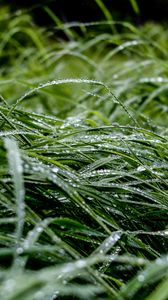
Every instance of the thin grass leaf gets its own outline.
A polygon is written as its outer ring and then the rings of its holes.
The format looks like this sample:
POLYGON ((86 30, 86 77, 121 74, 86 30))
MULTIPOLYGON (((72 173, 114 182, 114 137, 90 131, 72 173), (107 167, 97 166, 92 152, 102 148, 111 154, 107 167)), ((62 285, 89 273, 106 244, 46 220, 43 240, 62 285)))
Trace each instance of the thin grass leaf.
POLYGON ((7 154, 9 166, 9 171, 12 177, 12 178, 14 185, 15 196, 16 206, 17 223, 16 226, 16 235, 15 256, 15 263, 17 260, 17 256, 19 255, 21 247, 21 240, 23 232, 24 223, 25 211, 25 206, 24 202, 25 192, 24 186, 23 171, 22 162, 20 154, 20 151, 16 142, 17 141, 7 138, 6 138, 4 142, 7 150, 7 154))

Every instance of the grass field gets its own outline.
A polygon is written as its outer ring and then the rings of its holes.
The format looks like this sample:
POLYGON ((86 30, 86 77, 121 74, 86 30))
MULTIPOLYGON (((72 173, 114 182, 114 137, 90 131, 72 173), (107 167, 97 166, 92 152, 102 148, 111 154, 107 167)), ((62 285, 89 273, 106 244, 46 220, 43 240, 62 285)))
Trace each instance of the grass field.
POLYGON ((78 23, 62 24, 55 16, 55 26, 47 29, 39 28, 26 13, 10 14, 7 8, 0 8, 0 88, 0 262, 0 300, 53 300, 57 299, 122 300, 168 300, 168 222, 168 128, 168 31, 166 27, 154 24, 147 24, 139 29, 128 23, 108 21, 85 24, 78 23))

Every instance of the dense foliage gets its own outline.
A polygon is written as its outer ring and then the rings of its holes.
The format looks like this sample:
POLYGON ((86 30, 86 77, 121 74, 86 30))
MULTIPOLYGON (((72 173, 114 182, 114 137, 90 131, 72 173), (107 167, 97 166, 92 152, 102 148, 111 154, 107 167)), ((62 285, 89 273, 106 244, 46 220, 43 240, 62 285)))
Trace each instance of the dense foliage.
POLYGON ((62 24, 49 10, 48 13, 55 19, 56 25, 53 31, 38 28, 32 21, 30 16, 25 14, 10 15, 5 7, 0 13, 0 54, 1 68, 0 83, 1 87, 0 110, 0 241, 0 299, 5 300, 104 299, 166 300, 168 293, 167 217, 168 205, 167 157, 168 149, 167 127, 168 53, 168 31, 160 25, 147 24, 139 29, 128 23, 117 23, 109 21, 85 24, 80 23, 62 24))

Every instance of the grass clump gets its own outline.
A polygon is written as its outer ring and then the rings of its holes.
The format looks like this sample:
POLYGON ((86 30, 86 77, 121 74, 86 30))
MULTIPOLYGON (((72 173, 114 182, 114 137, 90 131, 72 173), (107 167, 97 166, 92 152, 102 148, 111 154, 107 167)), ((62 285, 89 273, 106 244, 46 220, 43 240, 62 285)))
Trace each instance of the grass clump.
POLYGON ((1 34, 2 41, 0 58, 2 62, 1 68, 0 139, 0 225, 0 295, 2 300, 101 299, 131 299, 166 300, 168 275, 167 238, 168 234, 167 223, 168 196, 167 191, 167 155, 168 149, 167 130, 167 32, 162 26, 149 24, 139 29, 127 23, 114 23, 117 31, 114 35, 108 32, 109 22, 86 24, 60 24, 54 29, 67 35, 67 41, 61 39, 56 41, 53 34, 35 26, 28 15, 11 16, 6 9, 0 15, 7 27, 1 34), (97 28, 99 33, 95 35, 97 28))

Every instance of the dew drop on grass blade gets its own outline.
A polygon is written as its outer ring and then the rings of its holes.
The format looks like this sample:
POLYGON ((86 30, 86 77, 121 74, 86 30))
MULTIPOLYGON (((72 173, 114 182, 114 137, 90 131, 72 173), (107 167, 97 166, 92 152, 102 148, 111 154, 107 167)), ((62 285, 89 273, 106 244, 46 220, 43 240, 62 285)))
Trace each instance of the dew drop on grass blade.
POLYGON ((120 231, 116 231, 112 233, 109 237, 105 239, 101 245, 96 249, 94 253, 98 253, 103 254, 105 255, 117 242, 121 237, 122 236, 122 232, 120 231))

